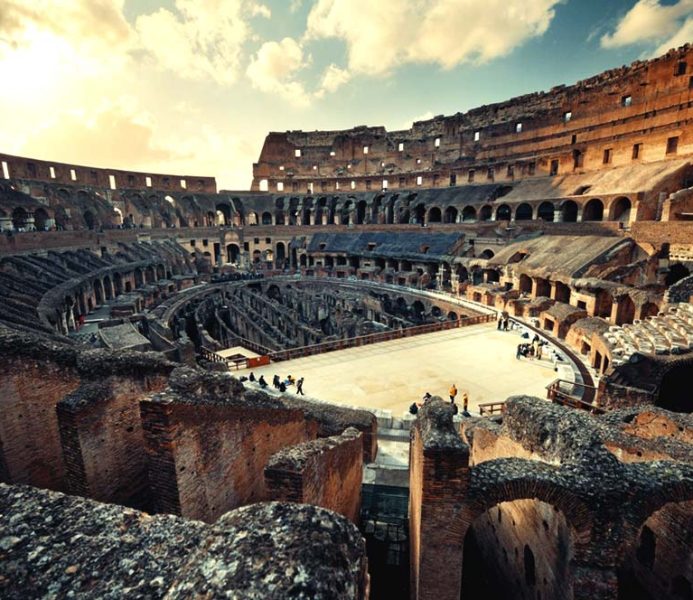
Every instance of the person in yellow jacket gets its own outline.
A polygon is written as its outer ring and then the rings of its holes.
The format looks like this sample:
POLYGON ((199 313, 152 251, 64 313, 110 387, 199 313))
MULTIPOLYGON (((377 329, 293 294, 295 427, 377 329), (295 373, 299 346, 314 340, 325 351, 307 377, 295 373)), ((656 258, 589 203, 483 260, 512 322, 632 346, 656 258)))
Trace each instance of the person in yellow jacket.
POLYGON ((454 402, 457 395, 458 391, 454 383, 453 383, 450 389, 449 390, 449 395, 451 403, 455 403, 454 402))

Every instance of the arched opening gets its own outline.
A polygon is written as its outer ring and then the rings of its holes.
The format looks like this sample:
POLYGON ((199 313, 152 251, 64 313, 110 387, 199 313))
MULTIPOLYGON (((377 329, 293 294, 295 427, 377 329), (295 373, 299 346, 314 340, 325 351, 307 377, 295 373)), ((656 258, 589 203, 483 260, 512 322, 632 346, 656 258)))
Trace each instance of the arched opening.
POLYGON ((572 200, 566 200, 561 206, 561 214, 563 222, 576 222, 578 213, 578 206, 576 202, 572 200))
POLYGON ((542 278, 535 278, 536 296, 539 297, 550 297, 551 290, 551 286, 549 280, 542 278))
POLYGON ((554 282, 555 288, 555 301, 562 302, 568 304, 570 300, 571 291, 569 286, 559 281, 554 282))
POLYGON ((618 197, 612 204, 610 208, 611 215, 610 220, 626 223, 630 222, 631 208, 631 201, 626 197, 618 197))
POLYGON ((547 222, 552 222, 554 219, 554 205, 550 202, 542 202, 539 206, 537 210, 537 218, 547 222))
POLYGON ((672 285, 682 279, 690 275, 689 269, 680 263, 675 263, 669 266, 669 270, 665 278, 665 283, 668 287, 672 285))
POLYGON ((123 279, 121 274, 117 272, 114 276, 115 295, 117 296, 122 294, 124 289, 123 284, 123 279))
POLYGON ((307 265, 307 255, 305 254, 301 254, 300 256, 299 263, 301 267, 306 267, 307 265))
POLYGON ((395 197, 388 199, 386 207, 386 211, 385 215, 387 224, 394 224, 394 211, 395 197))
POLYGON ((603 211, 604 207, 602 201, 599 199, 592 199, 584 206, 583 211, 583 221, 603 221, 603 211))
POLYGON ((490 249, 486 249, 480 254, 480 258, 489 259, 494 257, 494 253, 490 249))
POLYGON ((597 292, 595 299, 595 315, 607 319, 611 318, 611 314, 613 305, 613 299, 610 293, 606 291, 602 290, 597 292))
POLYGON ((530 204, 526 203, 522 203, 516 208, 515 217, 515 221, 528 220, 532 220, 532 208, 530 204))
POLYGON ((286 265, 286 247, 284 242, 279 242, 276 244, 275 263, 275 267, 278 269, 284 269, 286 265))
POLYGON ((262 259, 262 255, 261 251, 257 249, 253 251, 252 257, 252 261, 254 265, 256 265, 260 263, 262 259))
POLYGON ((522 499, 498 503, 473 520, 464 537, 461 598, 484 598, 490 600, 504 600, 510 598, 538 598, 542 599, 573 598, 574 532, 563 511, 552 505, 537 499, 522 499))
POLYGON ((469 205, 464 207, 462 211, 462 221, 465 222, 476 221, 476 209, 472 206, 469 205))
POLYGON ((94 214, 89 210, 83 211, 83 217, 85 224, 88 229, 92 230, 96 228, 96 220, 94 214))
POLYGON ((258 224, 258 217, 256 212, 250 211, 247 216, 246 219, 246 224, 250 226, 253 226, 258 224))
POLYGON ((626 323, 632 323, 635 317, 635 305, 630 296, 627 295, 622 297, 618 303, 616 319, 616 324, 619 325, 626 323))
POLYGON ((453 206, 450 206, 446 208, 444 215, 444 223, 456 223, 458 216, 458 212, 457 208, 453 206))
POLYGON ((278 225, 285 225, 285 216, 283 211, 278 209, 275 213, 275 224, 278 225))
POLYGON ((218 203, 215 208, 217 215, 217 220, 220 225, 229 226, 232 224, 232 211, 230 205, 223 203, 218 203))
POLYGON ((449 311, 447 315, 448 320, 453 321, 457 321, 459 318, 458 314, 456 312, 452 311, 449 311))
POLYGON ((479 211, 479 221, 488 221, 492 219, 493 210, 490 205, 484 205, 479 211))
POLYGON ((272 214, 268 211, 266 211, 262 213, 262 225, 272 225, 272 214))
POLYGON ((12 220, 13 226, 15 230, 22 230, 26 228, 28 218, 28 214, 26 210, 20 207, 16 207, 12 213, 12 220))
POLYGON ((232 243, 227 245, 227 263, 237 263, 239 258, 240 252, 240 246, 234 243, 232 243))
POLYGON ((641 308, 640 319, 644 319, 651 316, 656 316, 660 310, 656 304, 650 302, 646 302, 641 308))
POLYGON ((45 209, 38 207, 34 212, 34 223, 36 230, 41 231, 46 231, 48 228, 47 223, 49 219, 49 215, 45 209))
POLYGON ((440 208, 436 207, 431 207, 428 212, 427 222, 432 223, 440 223, 442 220, 442 214, 440 208))
POLYGON ((366 216, 367 204, 365 200, 362 200, 357 203, 356 220, 357 224, 364 224, 366 220, 366 216))
POLYGON ((519 278, 519 289, 521 293, 531 294, 532 288, 532 282, 531 278, 527 275, 521 274, 519 278))
POLYGON ((416 321, 422 321, 425 317, 425 309, 424 305, 421 301, 417 300, 411 305, 411 314, 412 318, 416 321))
POLYGON ((426 209, 424 204, 420 203, 415 208, 415 222, 419 224, 424 224, 425 220, 426 209))
POLYGON ((692 600, 693 566, 691 559, 691 531, 693 531, 693 501, 688 501, 667 503, 649 516, 640 529, 634 542, 625 554, 618 573, 618 598, 638 600, 660 598, 683 600, 692 600))
POLYGON ((442 315, 442 310, 437 306, 433 306, 431 310, 431 314, 434 318, 439 319, 442 315))
POLYGON ((506 204, 501 204, 496 210, 496 221, 510 221, 511 217, 511 211, 510 207, 506 204))

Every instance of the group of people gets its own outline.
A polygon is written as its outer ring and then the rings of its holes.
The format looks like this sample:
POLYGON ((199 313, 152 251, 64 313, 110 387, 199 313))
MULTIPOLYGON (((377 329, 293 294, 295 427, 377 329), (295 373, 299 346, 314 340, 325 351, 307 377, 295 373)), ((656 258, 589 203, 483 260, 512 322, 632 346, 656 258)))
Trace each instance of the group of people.
POLYGON ((499 312, 497 320, 497 330, 508 331, 509 323, 509 316, 507 312, 499 312))
MULTIPOLYGON (((417 403, 413 402, 408 411, 412 414, 417 414, 420 407, 429 402, 433 397, 428 391, 423 395, 422 402, 417 403)), ((456 403, 456 398, 458 394, 458 390, 455 384, 453 383, 449 390, 450 405, 452 405, 454 414, 458 414, 458 406, 456 403)), ((462 400, 463 404, 462 415, 469 418, 471 415, 468 410, 468 406, 469 400, 467 392, 462 392, 462 400)))
MULTIPOLYGON (((305 395, 303 388, 304 378, 302 377, 297 380, 290 374, 283 381, 280 376, 275 374, 273 377, 272 384, 274 388, 283 393, 291 386, 296 386, 296 394, 305 395)), ((253 372, 251 372, 248 377, 249 381, 254 382, 256 381, 263 389, 269 386, 263 375, 256 379, 253 372)))
POLYGON ((531 359, 540 359, 542 358, 544 342, 542 342, 536 333, 531 343, 522 343, 518 344, 516 352, 516 357, 518 360, 523 357, 531 359))

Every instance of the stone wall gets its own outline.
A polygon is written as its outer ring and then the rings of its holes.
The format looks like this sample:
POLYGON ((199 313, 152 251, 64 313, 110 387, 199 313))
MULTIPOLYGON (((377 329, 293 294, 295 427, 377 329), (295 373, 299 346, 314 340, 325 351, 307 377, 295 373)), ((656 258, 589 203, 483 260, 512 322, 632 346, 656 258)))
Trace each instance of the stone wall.
POLYGON ((33 488, 0 484, 0 561, 2 565, 0 596, 9 600, 32 598, 76 596, 89 599, 114 598, 180 598, 203 597, 210 600, 226 598, 292 598, 308 600, 368 600, 368 578, 365 542, 356 527, 341 515, 316 507, 286 503, 257 504, 225 514, 214 526, 169 515, 151 516, 134 510, 33 488))
POLYGON ((362 472, 363 468, 362 434, 352 427, 340 435, 316 440, 283 449, 271 457, 265 469, 265 482, 268 499, 310 504, 330 509, 345 516, 355 523, 359 523, 362 472))

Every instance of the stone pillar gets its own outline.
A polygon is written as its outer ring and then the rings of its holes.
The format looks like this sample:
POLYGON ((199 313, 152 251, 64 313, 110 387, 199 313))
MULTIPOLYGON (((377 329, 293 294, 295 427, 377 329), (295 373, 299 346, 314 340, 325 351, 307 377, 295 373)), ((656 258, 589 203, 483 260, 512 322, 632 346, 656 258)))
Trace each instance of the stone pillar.
POLYGON ((576 218, 576 222, 583 222, 583 207, 580 207, 579 205, 576 218))
POLYGON ((11 217, 7 216, 8 217, 0 217, 0 231, 11 231, 14 229, 11 217))
POLYGON ((563 222, 563 213, 561 209, 560 208, 556 208, 555 210, 554 208, 554 222, 563 222))
POLYGON ((556 300, 556 295, 557 287, 556 282, 552 281, 550 281, 550 297, 552 300, 556 300))

